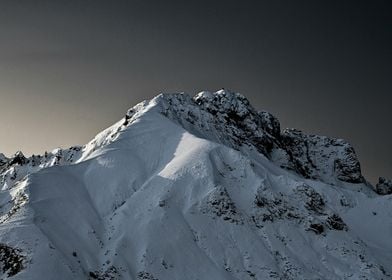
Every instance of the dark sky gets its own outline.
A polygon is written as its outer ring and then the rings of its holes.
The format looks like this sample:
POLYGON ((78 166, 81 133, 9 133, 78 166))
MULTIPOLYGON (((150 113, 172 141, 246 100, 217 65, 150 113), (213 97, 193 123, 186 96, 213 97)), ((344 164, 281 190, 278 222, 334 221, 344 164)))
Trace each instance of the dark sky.
POLYGON ((283 127, 297 127, 307 132, 344 138, 353 144, 361 160, 364 173, 373 183, 379 175, 392 177, 391 77, 392 47, 392 11, 385 1, 150 1, 37 1, 2 0, 0 5, 0 151, 9 155, 17 150, 22 150, 27 154, 38 153, 58 147, 85 143, 97 133, 122 117, 127 109, 143 99, 150 98, 161 92, 176 92, 183 91, 193 94, 204 89, 213 91, 223 87, 242 93, 250 99, 254 107, 272 112, 280 119, 283 127))

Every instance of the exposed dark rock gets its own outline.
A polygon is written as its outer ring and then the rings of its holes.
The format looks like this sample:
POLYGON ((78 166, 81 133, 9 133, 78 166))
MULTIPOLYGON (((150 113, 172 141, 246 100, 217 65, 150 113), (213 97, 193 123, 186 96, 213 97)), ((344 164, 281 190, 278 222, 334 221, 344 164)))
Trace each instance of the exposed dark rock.
POLYGON ((8 162, 8 164, 9 166, 18 164, 19 165, 23 165, 27 163, 28 161, 28 160, 23 154, 21 151, 18 151, 8 162))
POLYGON ((383 177, 381 177, 380 176, 379 181, 376 185, 375 191, 379 194, 381 195, 385 195, 392 194, 392 180, 389 180, 383 177))
POLYGON ((231 199, 227 191, 224 187, 218 186, 215 191, 210 194, 208 198, 207 205, 207 212, 211 212, 226 221, 237 224, 243 224, 240 214, 238 212, 236 207, 234 203, 231 199))
POLYGON ((256 195, 255 202, 256 206, 261 207, 268 206, 269 201, 265 198, 260 195, 256 195))
POLYGON ((222 123, 226 124, 224 129, 227 129, 224 137, 233 137, 234 143, 240 145, 248 143, 256 147, 258 151, 268 156, 273 147, 274 139, 274 135, 280 136, 280 125, 276 118, 270 114, 265 112, 259 113, 252 107, 246 97, 240 94, 222 90, 216 93, 205 93, 199 94, 194 97, 194 101, 199 107, 215 116, 214 120, 222 126, 222 123))
POLYGON ((316 176, 314 170, 316 167, 309 155, 309 147, 304 135, 300 131, 292 129, 285 129, 282 133, 280 149, 281 147, 287 153, 288 157, 288 162, 286 162, 286 167, 294 170, 301 175, 306 178, 316 179, 316 176))
POLYGON ((344 222, 341 217, 336 214, 333 214, 327 218, 327 223, 330 228, 336 230, 340 231, 345 230, 347 230, 347 226, 344 222))
POLYGON ((287 154, 288 158, 287 162, 280 163, 287 168, 292 169, 306 178, 315 179, 329 182, 334 177, 339 180, 352 183, 360 183, 365 182, 361 173, 360 164, 354 150, 350 144, 344 140, 331 138, 323 136, 311 135, 307 135, 300 131, 295 129, 284 129, 281 135, 280 146, 287 154))
POLYGON ((265 111, 261 111, 257 114, 260 116, 261 126, 264 130, 274 137, 278 139, 280 138, 281 129, 280 127, 280 123, 278 119, 270 113, 265 111))
POLYGON ((137 275, 137 279, 140 280, 158 280, 158 279, 154 277, 151 273, 143 271, 141 273, 140 271, 137 275))
POLYGON ((324 231, 324 226, 322 224, 314 223, 315 224, 310 224, 309 229, 310 230, 316 233, 317 234, 322 234, 324 231))
POLYGON ((188 128, 199 137, 207 137, 240 151, 244 147, 251 146, 284 168, 292 170, 306 178, 319 180, 329 183, 333 183, 337 180, 353 183, 359 183, 364 182, 361 172, 360 165, 353 148, 346 141, 322 136, 308 135, 298 130, 292 129, 286 129, 281 132, 279 120, 271 114, 263 111, 257 112, 243 95, 225 90, 221 90, 215 93, 203 92, 192 98, 184 94, 165 94, 161 95, 164 105, 162 109, 162 114, 188 128))
POLYGON ((95 271, 90 271, 88 276, 90 280, 94 279, 101 280, 114 280, 121 279, 120 276, 120 275, 116 267, 115 266, 111 266, 106 269, 107 270, 95 271))
POLYGON ((41 157, 40 155, 36 156, 37 155, 32 155, 31 158, 30 157, 32 167, 39 166, 41 163, 41 157))
POLYGON ((99 277, 97 273, 95 272, 90 271, 89 274, 90 278, 93 279, 98 279, 98 277, 99 277))
POLYGON ((325 205, 325 203, 321 195, 317 192, 311 187, 307 185, 301 185, 295 189, 295 192, 301 195, 302 195, 303 198, 305 202, 305 208, 310 211, 312 211, 316 213, 321 214, 324 209, 325 205))
POLYGON ((24 265, 26 258, 22 254, 21 250, 16 248, 13 248, 5 244, 1 243, 0 244, 0 260, 1 268, 3 273, 7 273, 8 277, 14 276, 15 275, 24 269, 24 265))
POLYGON ((334 169, 336 173, 339 180, 352 183, 360 183, 364 182, 363 176, 361 174, 361 169, 359 161, 356 156, 354 149, 350 146, 345 148, 344 151, 343 157, 335 159, 334 164, 334 169))
POLYGON ((132 113, 134 112, 128 111, 124 118, 124 120, 123 125, 126 126, 129 124, 131 117, 132 119, 132 113))
POLYGON ((301 221, 302 219, 301 215, 298 213, 297 209, 292 206, 285 200, 281 198, 277 197, 267 198, 262 193, 258 193, 255 198, 254 202, 257 207, 255 213, 252 217, 252 220, 258 227, 261 226, 261 222, 272 222, 276 220, 286 219, 289 220, 301 221))

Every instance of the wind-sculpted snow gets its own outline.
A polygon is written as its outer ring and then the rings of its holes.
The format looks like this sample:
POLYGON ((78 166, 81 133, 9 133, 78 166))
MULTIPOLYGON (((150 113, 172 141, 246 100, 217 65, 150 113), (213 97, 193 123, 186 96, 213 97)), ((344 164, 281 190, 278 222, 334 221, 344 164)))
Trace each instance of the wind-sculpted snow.
POLYGON ((82 147, 54 151, 46 156, 25 158, 21 153, 10 158, 5 157, 0 166, 3 180, 0 196, 0 279, 128 279, 137 280, 212 279, 392 279, 392 260, 391 223, 392 205, 390 195, 380 196, 363 181, 353 150, 345 141, 310 135, 291 130, 281 132, 278 120, 269 113, 255 111, 243 96, 223 91, 215 93, 201 93, 193 99, 184 94, 160 95, 129 110, 125 118, 99 134, 89 143, 82 147), (11 181, 13 171, 18 175, 11 181))

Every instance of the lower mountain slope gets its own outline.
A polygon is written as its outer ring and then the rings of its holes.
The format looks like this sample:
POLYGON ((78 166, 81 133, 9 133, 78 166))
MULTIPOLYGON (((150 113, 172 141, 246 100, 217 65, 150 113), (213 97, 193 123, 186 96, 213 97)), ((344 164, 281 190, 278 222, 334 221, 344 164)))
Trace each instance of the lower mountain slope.
MULTIPOLYGON (((35 169, 13 184, 7 179, 0 194, 0 266, 1 278, 22 279, 132 279, 137 280, 212 279, 392 279, 392 236, 392 195, 378 196, 363 179, 355 182, 333 179, 333 185, 327 177, 309 178, 288 168, 281 168, 281 164, 251 145, 234 146, 233 138, 223 139, 218 130, 202 135, 199 129, 175 120, 173 111, 162 114, 168 103, 162 96, 137 106, 122 120, 100 134, 88 144, 72 153, 74 160, 35 169)), ((272 149, 278 150, 280 144, 272 141, 272 149)))

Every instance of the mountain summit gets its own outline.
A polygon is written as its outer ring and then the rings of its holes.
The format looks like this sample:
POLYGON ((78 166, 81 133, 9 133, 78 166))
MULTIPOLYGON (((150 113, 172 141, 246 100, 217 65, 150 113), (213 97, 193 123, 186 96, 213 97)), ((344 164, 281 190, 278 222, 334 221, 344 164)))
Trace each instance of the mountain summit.
POLYGON ((0 198, 0 279, 132 279, 137 280, 212 279, 392 279, 392 245, 391 198, 392 182, 384 177, 375 188, 364 179, 354 149, 345 140, 307 134, 295 129, 281 130, 279 120, 268 112, 255 110, 243 95, 224 90, 213 93, 204 91, 192 97, 185 94, 161 94, 128 110, 123 119, 99 134, 86 145, 57 150, 27 158, 20 151, 10 158, 0 154, 1 193, 0 198))

